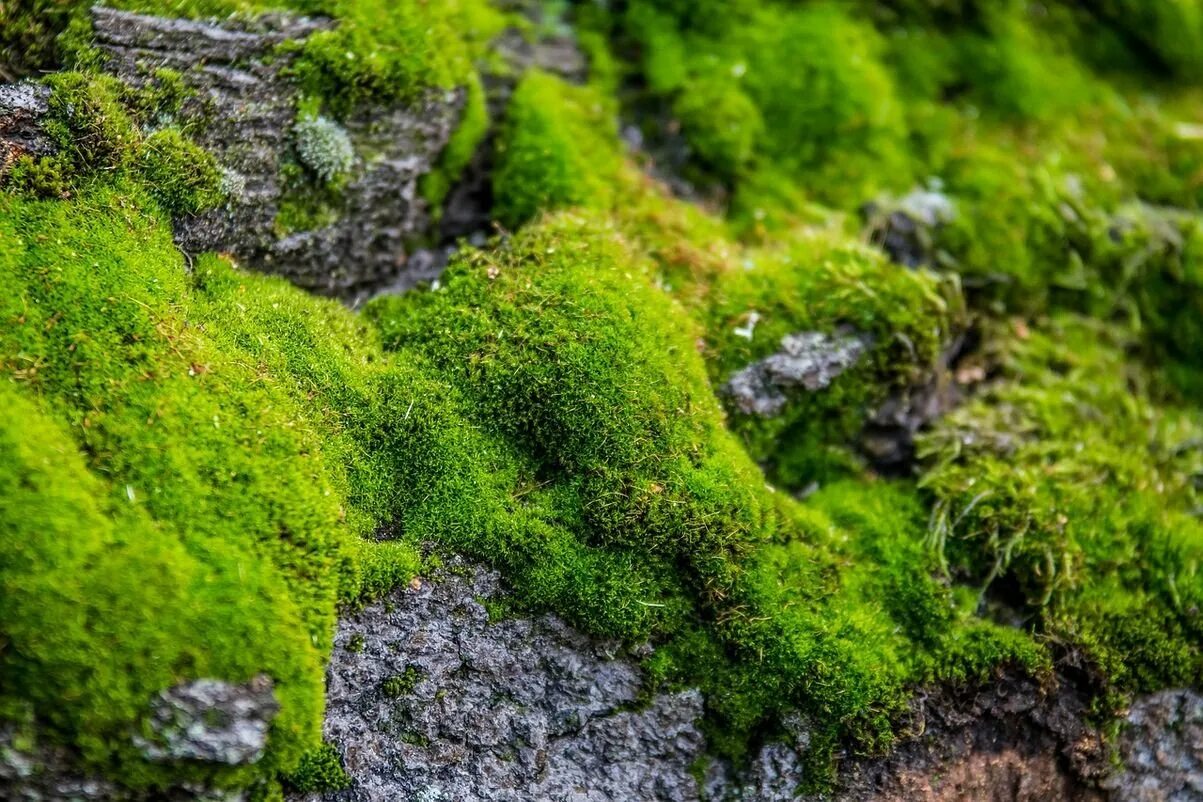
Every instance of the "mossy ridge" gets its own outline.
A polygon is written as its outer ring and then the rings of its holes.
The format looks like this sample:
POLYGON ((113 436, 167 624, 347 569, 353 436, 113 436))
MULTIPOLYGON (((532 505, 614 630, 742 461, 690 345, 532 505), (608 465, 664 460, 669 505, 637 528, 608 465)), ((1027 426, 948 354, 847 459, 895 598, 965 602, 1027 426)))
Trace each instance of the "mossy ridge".
POLYGON ((838 743, 871 750, 888 746, 912 684, 930 679, 979 679, 1010 661, 1037 672, 1048 666, 1042 650, 1020 633, 1010 633, 956 611, 952 592, 933 576, 939 566, 924 544, 921 508, 913 489, 857 484, 824 492, 848 530, 824 515, 817 503, 802 506, 770 488, 725 426, 696 343, 698 330, 679 324, 688 318, 654 282, 657 270, 602 216, 569 211, 528 227, 497 251, 469 253, 452 265, 437 291, 378 300, 366 312, 381 328, 386 347, 423 353, 462 395, 467 417, 520 455, 530 478, 510 491, 542 520, 531 534, 511 528, 501 537, 469 529, 452 545, 503 566, 521 595, 557 601, 559 611, 591 631, 624 637, 669 639, 654 669, 664 680, 702 685, 716 720, 714 747, 735 756, 779 713, 799 707, 812 719, 816 735, 814 761, 824 767, 838 743), (529 539, 555 532, 560 541, 601 556, 600 574, 551 574, 529 555, 529 539), (613 593, 598 593, 597 575, 613 593), (896 502, 906 515, 889 512, 896 502))

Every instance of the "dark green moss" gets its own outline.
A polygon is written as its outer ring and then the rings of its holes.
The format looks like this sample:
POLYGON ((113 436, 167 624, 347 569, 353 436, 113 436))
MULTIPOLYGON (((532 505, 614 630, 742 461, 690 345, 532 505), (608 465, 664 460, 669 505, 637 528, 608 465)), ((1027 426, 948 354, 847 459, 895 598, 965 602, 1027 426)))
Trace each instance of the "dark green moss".
POLYGON ((330 792, 342 790, 350 786, 352 779, 343 768, 340 756, 332 745, 323 743, 320 748, 303 755, 296 770, 288 776, 287 781, 290 787, 301 793, 330 792))
POLYGON ((922 482, 935 498, 934 536, 952 575, 980 585, 985 593, 1004 579, 1020 590, 1023 605, 1041 617, 1050 633, 1078 646, 1121 689, 1138 691, 1198 682, 1203 663, 1199 650, 1201 578, 1198 571, 1203 535, 1197 516, 1198 435, 1202 424, 1196 413, 1157 409, 1141 389, 1140 371, 1124 365, 1123 344, 1099 325, 1074 318, 1057 318, 1042 325, 1042 330, 1012 341, 1007 378, 941 424, 925 441, 933 465, 922 482))

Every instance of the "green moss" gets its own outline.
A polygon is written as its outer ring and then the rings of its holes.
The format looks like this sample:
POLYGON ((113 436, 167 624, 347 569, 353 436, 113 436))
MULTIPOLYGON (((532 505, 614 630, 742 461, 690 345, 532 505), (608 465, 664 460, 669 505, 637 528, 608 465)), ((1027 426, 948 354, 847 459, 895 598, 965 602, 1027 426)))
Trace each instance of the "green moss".
POLYGON ((76 0, 13 0, 0 7, 0 79, 8 81, 44 69, 53 69, 58 58, 55 40, 58 33, 66 27, 72 14, 80 6, 76 0))
POLYGON ((397 698, 410 694, 423 677, 423 672, 418 668, 408 665, 402 673, 388 678, 382 683, 381 690, 384 695, 390 698, 397 698))
POLYGON ((522 80, 512 95, 499 135, 495 170, 493 176, 494 216, 506 226, 514 227, 530 219, 541 209, 585 205, 605 208, 613 199, 611 183, 619 165, 616 125, 604 99, 587 88, 572 86, 547 73, 532 69, 522 80))
POLYGON ((5 694, 30 701, 43 739, 76 747, 85 766, 134 787, 155 788, 188 776, 219 785, 236 785, 292 767, 317 738, 321 711, 322 655, 328 648, 336 604, 402 580, 417 564, 416 554, 398 544, 362 545, 356 533, 370 531, 376 511, 347 435, 356 395, 352 373, 371 373, 372 340, 347 313, 273 281, 236 275, 219 259, 202 259, 189 277, 165 227, 146 215, 149 202, 134 186, 87 189, 69 203, 0 199, 0 274, 5 290, 1 341, 5 395, 4 518, 21 535, 1 562, 5 588, 5 694), (127 737, 145 723, 152 695, 175 682, 201 676, 243 681, 259 673, 273 676, 282 710, 273 725, 268 758, 253 768, 182 768, 146 763, 127 737), (337 376, 338 400, 314 404, 314 378, 337 376), (94 660, 106 653, 103 672, 94 660))
POLYGON ((1203 589, 1198 573, 1203 531, 1191 510, 1197 510, 1198 416, 1156 409, 1139 388, 1140 373, 1124 367, 1122 345, 1101 326, 1075 318, 1057 318, 1026 339, 1012 341, 1007 378, 941 424, 924 442, 933 464, 923 481, 936 500, 934 533, 949 571, 988 590, 1003 580, 1020 589, 1022 604, 1042 617, 1051 631, 1078 645, 1120 689, 1139 690, 1197 682, 1200 670, 1198 601, 1203 589))
MULTIPOLYGON (((0 545, 0 719, 17 727, 22 747, 65 746, 86 770, 151 794, 183 779, 279 799, 284 779, 296 790, 338 789, 348 778, 320 734, 323 665, 337 614, 405 582, 422 568, 420 542, 498 567, 515 589, 506 611, 553 610, 591 634, 656 644, 646 669, 657 684, 702 688, 711 750, 737 760, 783 734, 783 718, 800 713, 811 734, 807 783, 829 784, 836 756, 883 752, 901 738, 917 687, 985 682, 1004 669, 1046 679, 1065 652, 1094 670, 1104 713, 1129 693, 1200 682, 1198 455, 1201 319, 1199 97, 1156 79, 1189 77, 1193 58, 1174 35, 1094 36, 1114 23, 1086 24, 1067 4, 905 2, 859 4, 638 0, 613 15, 601 7, 552 7, 532 36, 579 25, 596 74, 580 87, 534 69, 519 79, 498 134, 494 214, 514 235, 459 255, 436 287, 374 302, 363 317, 207 254, 183 264, 166 220, 217 203, 218 170, 176 119, 187 94, 180 74, 151 72, 138 92, 100 76, 79 22, 62 40, 82 71, 55 75, 50 129, 62 152, 4 166, 0 243, 0 518, 15 535, 0 545), (151 765, 131 745, 156 692, 202 675, 238 682, 263 672, 273 677, 281 706, 263 762, 241 768, 151 765), (925 435, 920 481, 876 479, 855 454, 865 414, 889 394, 921 382, 971 314, 985 333, 987 380, 976 396, 925 435), (790 398, 781 417, 761 420, 723 407, 721 388, 734 372, 776 351, 786 333, 847 330, 866 336, 867 352, 828 388, 790 398), (813 204, 814 198, 848 209, 880 191, 902 192, 932 173, 942 177, 958 214, 932 234, 931 271, 906 271, 854 240, 848 221, 813 204), (615 129, 620 94, 631 108, 669 107, 696 160, 684 171, 730 193, 727 218, 675 199, 624 159, 615 129), (1104 63, 1149 84, 1136 101, 1104 63), (1005 328, 1017 312, 1040 322, 1005 328)), ((332 13, 337 26, 293 48, 302 122, 342 118, 361 103, 408 103, 432 89, 466 88, 464 117, 422 194, 439 204, 490 126, 475 61, 512 17, 482 2, 296 3, 288 10, 332 13)), ((319 227, 338 203, 347 150, 327 136, 323 156, 287 164, 281 230, 319 227)), ((206 0, 171 5, 190 16, 258 13, 258 1, 206 0)), ((1193 4, 1141 12, 1190 40, 1193 4)), ((418 673, 406 670, 381 685, 386 696, 410 691, 418 673)), ((46 39, 23 22, 0 37, 46 39)), ((132 0, 121 7, 163 11, 162 2, 132 0)))
POLYGON ((303 755, 296 770, 288 776, 288 783, 291 788, 302 793, 328 792, 342 790, 350 786, 352 779, 343 768, 340 756, 332 745, 323 743, 320 748, 303 755))
POLYGON ((758 106, 736 86, 721 80, 697 81, 674 102, 673 112, 699 158, 711 170, 728 179, 740 174, 753 159, 760 139, 764 136, 764 126, 758 106))
POLYGON ((221 173, 213 157, 173 129, 164 129, 147 136, 141 144, 136 165, 154 196, 170 215, 194 213, 215 206, 222 198, 221 173))

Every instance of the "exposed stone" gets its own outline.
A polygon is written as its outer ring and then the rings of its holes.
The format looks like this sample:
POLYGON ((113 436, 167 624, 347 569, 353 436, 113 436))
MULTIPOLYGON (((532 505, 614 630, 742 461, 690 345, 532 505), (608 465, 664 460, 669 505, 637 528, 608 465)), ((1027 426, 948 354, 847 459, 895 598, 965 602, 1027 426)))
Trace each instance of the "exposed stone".
POLYGON ((955 208, 950 198, 942 192, 938 181, 928 187, 915 189, 900 199, 887 198, 867 204, 861 211, 866 220, 869 239, 881 248, 896 263, 913 268, 935 262, 933 235, 938 228, 952 221, 955 216, 955 208))
POLYGON ((1107 783, 1115 799, 1130 800, 1134 802, 1184 802, 1203 799, 1203 695, 1193 689, 1179 689, 1156 693, 1137 700, 1130 708, 1120 740, 1120 751, 1124 769, 1107 783))
POLYGON ((813 392, 827 387, 836 377, 855 364, 868 347, 869 341, 866 336, 853 333, 826 334, 821 332, 803 332, 783 337, 779 351, 739 371, 730 378, 723 390, 743 413, 769 417, 779 414, 788 402, 790 392, 799 389, 813 392))
POLYGON ((155 735, 151 739, 135 736, 134 741, 148 759, 155 761, 193 760, 230 765, 252 764, 262 757, 267 741, 270 723, 279 709, 270 677, 261 675, 244 684, 235 684, 213 679, 198 679, 175 686, 160 693, 152 705, 151 727, 155 735))
POLYGON ((0 86, 0 176, 4 173, 13 162, 22 155, 46 155, 54 152, 55 144, 45 133, 40 124, 49 109, 48 101, 51 93, 47 86, 29 82, 0 86))
POLYGON ((697 800, 699 788, 688 767, 701 753, 703 740, 698 727, 703 703, 697 691, 659 695, 640 705, 641 671, 613 644, 589 640, 554 616, 491 622, 483 601, 500 595, 497 574, 473 568, 402 589, 340 623, 329 670, 325 737, 337 746, 354 784, 346 791, 300 798, 367 802, 402 799, 483 800, 697 800))

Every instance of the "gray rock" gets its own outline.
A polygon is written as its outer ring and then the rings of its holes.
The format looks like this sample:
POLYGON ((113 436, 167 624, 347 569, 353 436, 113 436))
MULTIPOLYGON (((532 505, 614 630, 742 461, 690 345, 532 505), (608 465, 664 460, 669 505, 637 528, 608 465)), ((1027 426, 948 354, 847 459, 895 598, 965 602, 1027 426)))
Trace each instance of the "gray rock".
POLYGON ((215 679, 198 679, 175 686, 160 693, 152 705, 151 728, 155 735, 151 739, 135 736, 134 741, 148 759, 155 761, 192 760, 231 765, 253 764, 262 757, 267 742, 270 723, 280 708, 273 691, 274 684, 269 677, 261 675, 246 683, 238 685, 215 679))
MULTIPOLYGON (((353 300, 383 286, 406 288, 436 275, 442 264, 424 257, 411 261, 411 242, 427 239, 435 228, 417 188, 420 177, 431 170, 457 123, 463 102, 463 91, 430 90, 414 102, 389 108, 367 108, 354 111, 337 129, 321 128, 334 161, 313 171, 311 186, 286 186, 281 173, 286 163, 316 156, 300 149, 294 133, 298 89, 287 75, 294 53, 278 46, 332 27, 332 21, 275 14, 218 22, 162 18, 96 6, 90 11, 95 44, 105 70, 132 87, 147 86, 159 68, 176 69, 191 92, 176 117, 161 119, 156 125, 187 124, 196 141, 215 156, 223 171, 227 202, 220 208, 173 221, 177 244, 188 253, 229 252, 245 266, 283 275, 308 290, 353 300), (281 204, 291 200, 308 203, 321 194, 317 184, 333 175, 327 167, 336 168, 344 185, 325 199, 319 225, 309 230, 281 232, 276 222, 281 204)), ((49 90, 29 83, 0 88, 0 170, 20 153, 50 153, 54 147, 40 130, 49 90)))
POLYGON ((346 791, 300 798, 369 802, 400 799, 524 801, 697 800, 698 786, 688 767, 702 752, 702 699, 696 691, 657 695, 640 705, 641 673, 632 659, 623 657, 616 645, 588 639, 554 616, 491 622, 482 601, 500 595, 497 575, 476 568, 402 589, 340 623, 329 668, 325 737, 337 746, 354 784, 346 791))
POLYGON ((954 220, 956 212, 953 202, 943 191, 938 180, 926 188, 917 188, 901 198, 884 198, 866 205, 862 211, 866 220, 868 238, 884 250, 894 263, 913 268, 935 263, 935 234, 939 228, 954 220))
POLYGON ((766 417, 778 415, 788 402, 790 392, 799 389, 813 392, 827 387, 836 377, 855 364, 868 347, 869 341, 865 335, 850 333, 831 335, 819 332, 804 332, 784 336, 779 351, 739 371, 730 378, 723 390, 741 412, 766 417))
POLYGON ((46 155, 54 152, 55 145, 42 129, 40 122, 49 109, 50 88, 29 81, 8 85, 0 85, 0 177, 4 174, 12 163, 23 154, 46 155))
POLYGON ((1163 691, 1138 699, 1130 708, 1120 740, 1120 752, 1124 769, 1107 783, 1114 798, 1134 802, 1185 802, 1203 799, 1203 695, 1193 689, 1163 691))

